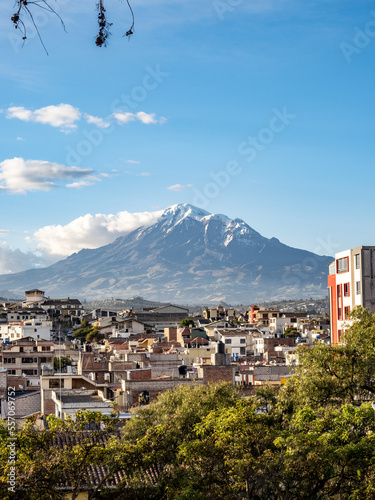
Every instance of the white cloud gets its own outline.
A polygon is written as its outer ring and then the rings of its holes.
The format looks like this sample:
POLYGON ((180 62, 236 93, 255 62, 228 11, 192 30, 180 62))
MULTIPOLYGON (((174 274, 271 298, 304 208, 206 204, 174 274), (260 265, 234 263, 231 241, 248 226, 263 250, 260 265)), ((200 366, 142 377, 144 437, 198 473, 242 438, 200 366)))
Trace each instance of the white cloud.
POLYGON ((141 121, 142 123, 147 124, 153 124, 158 123, 158 120, 156 120, 155 115, 153 112, 151 115, 141 111, 136 114, 137 119, 141 121))
POLYGON ((135 172, 128 171, 124 171, 125 174, 135 176, 140 176, 144 177, 149 176, 152 174, 148 172, 135 173, 135 172))
POLYGON ((0 229, 0 234, 7 234, 11 232, 10 230, 6 229, 0 229))
MULTIPOLYGON (((40 123, 59 128, 64 132, 71 132, 77 128, 77 123, 83 116, 87 123, 92 124, 99 128, 109 128, 111 125, 110 119, 115 120, 120 125, 135 121, 139 121, 144 124, 162 124, 168 120, 164 117, 157 118, 155 113, 148 113, 141 111, 136 113, 121 111, 115 112, 106 119, 86 113, 82 113, 79 108, 74 107, 70 104, 62 103, 58 105, 51 105, 34 110, 19 106, 9 107, 6 112, 6 119, 18 119, 22 121, 40 123)), ((140 163, 129 160, 129 163, 140 163)), ((17 138, 17 140, 22 140, 22 138, 17 138)))
POLYGON ((113 113, 113 115, 116 120, 118 124, 124 124, 135 120, 135 114, 134 114, 130 112, 117 112, 113 113))
POLYGON ((12 250, 9 246, 7 242, 2 242, 0 245, 0 274, 6 274, 18 272, 29 269, 37 267, 41 267, 45 264, 44 260, 40 257, 31 252, 25 253, 18 249, 12 250))
POLYGON ((159 219, 163 210, 153 212, 131 213, 125 211, 114 214, 97 214, 95 215, 87 214, 76 219, 64 226, 60 225, 54 225, 42 227, 34 233, 34 237, 38 242, 38 249, 51 256, 65 257, 84 248, 96 248, 113 242, 117 237, 126 235, 139 227, 152 225, 159 219))
POLYGON ((142 111, 136 113, 126 112, 120 112, 122 111, 113 113, 113 117, 114 117, 118 124, 122 125, 136 120, 140 121, 145 124, 149 124, 164 123, 167 119, 164 117, 156 118, 155 113, 148 114, 142 111))
POLYGON ((54 127, 58 127, 65 131, 73 130, 77 127, 76 123, 81 117, 81 113, 79 109, 67 104, 62 103, 56 106, 52 105, 35 110, 36 111, 29 110, 23 107, 9 107, 6 115, 8 119, 18 119, 24 121, 30 121, 50 125, 54 127))
POLYGON ((173 191, 180 192, 188 188, 190 188, 194 186, 191 184, 184 185, 178 184, 176 184, 174 185, 169 186, 165 189, 173 191))
POLYGON ((85 112, 84 116, 87 122, 87 123, 96 125, 99 128, 106 128, 110 127, 110 123, 99 117, 93 116, 86 113, 85 112))
POLYGON ((67 188, 76 188, 89 187, 95 184, 93 183, 95 182, 87 181, 83 180, 83 181, 74 182, 66 185, 67 188))
POLYGON ((140 161, 132 160, 126 160, 126 163, 134 164, 138 164, 142 163, 140 161))
POLYGON ((93 180, 92 169, 85 169, 77 167, 71 167, 46 161, 34 160, 25 160, 22 158, 14 158, 12 159, 7 159, 0 163, 0 188, 8 191, 12 193, 22 194, 28 191, 36 191, 38 190, 47 191, 58 185, 58 182, 69 179, 78 179, 93 180))

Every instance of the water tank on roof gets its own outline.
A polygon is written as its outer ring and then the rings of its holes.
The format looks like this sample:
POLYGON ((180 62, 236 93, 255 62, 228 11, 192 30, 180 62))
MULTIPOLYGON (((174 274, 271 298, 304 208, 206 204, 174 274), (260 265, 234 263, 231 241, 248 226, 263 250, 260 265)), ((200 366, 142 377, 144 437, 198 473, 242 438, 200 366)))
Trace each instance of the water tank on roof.
POLYGON ((302 341, 303 340, 299 337, 297 337, 296 342, 297 343, 301 343, 302 341))

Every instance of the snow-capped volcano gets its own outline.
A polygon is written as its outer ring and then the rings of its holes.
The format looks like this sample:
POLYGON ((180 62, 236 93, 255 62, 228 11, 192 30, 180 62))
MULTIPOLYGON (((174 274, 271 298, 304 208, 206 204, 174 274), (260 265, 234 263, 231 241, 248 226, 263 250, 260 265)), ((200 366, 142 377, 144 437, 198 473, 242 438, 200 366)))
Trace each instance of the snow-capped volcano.
POLYGON ((52 297, 73 296, 90 298, 114 296, 125 298, 139 293, 150 299, 180 302, 206 302, 222 300, 229 302, 250 302, 257 299, 276 298, 319 297, 325 296, 328 264, 332 259, 286 246, 274 238, 270 239, 264 237, 240 219, 231 219, 224 215, 214 214, 188 204, 168 207, 153 225, 139 228, 127 235, 116 239, 113 243, 96 249, 83 250, 45 269, 35 269, 11 275, 0 276, 0 288, 20 293, 29 288, 41 288, 52 297))

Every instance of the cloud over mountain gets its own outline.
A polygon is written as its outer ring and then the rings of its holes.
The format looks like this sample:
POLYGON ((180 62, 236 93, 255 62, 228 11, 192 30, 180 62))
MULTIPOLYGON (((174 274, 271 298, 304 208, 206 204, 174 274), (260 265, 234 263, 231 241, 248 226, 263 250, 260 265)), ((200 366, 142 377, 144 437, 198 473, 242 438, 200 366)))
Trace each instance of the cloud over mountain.
POLYGON ((163 211, 132 213, 123 211, 116 214, 87 214, 76 219, 64 226, 60 225, 52 225, 43 227, 34 233, 34 237, 38 242, 38 248, 47 254, 59 257, 65 257, 84 248, 91 249, 106 245, 112 242, 119 236, 124 236, 134 230, 142 226, 146 227, 152 225, 159 219, 163 211))

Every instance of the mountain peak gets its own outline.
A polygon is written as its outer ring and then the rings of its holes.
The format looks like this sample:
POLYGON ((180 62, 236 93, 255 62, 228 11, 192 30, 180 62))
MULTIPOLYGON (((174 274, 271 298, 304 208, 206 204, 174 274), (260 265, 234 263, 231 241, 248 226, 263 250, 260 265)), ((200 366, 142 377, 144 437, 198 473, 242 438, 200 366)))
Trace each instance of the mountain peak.
POLYGON ((176 223, 185 218, 188 217, 200 220, 204 217, 210 215, 210 213, 193 205, 187 203, 185 204, 176 204, 171 206, 164 210, 162 217, 166 218, 171 219, 176 223))

